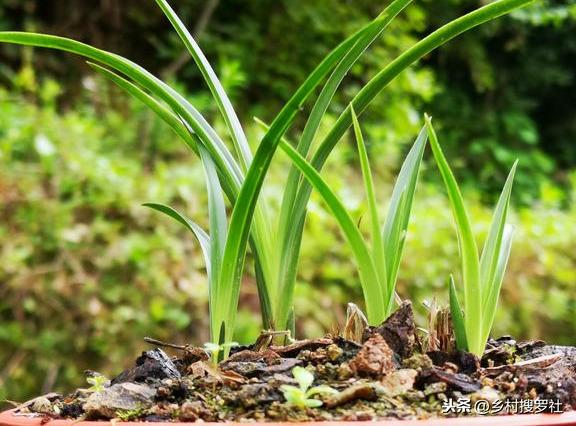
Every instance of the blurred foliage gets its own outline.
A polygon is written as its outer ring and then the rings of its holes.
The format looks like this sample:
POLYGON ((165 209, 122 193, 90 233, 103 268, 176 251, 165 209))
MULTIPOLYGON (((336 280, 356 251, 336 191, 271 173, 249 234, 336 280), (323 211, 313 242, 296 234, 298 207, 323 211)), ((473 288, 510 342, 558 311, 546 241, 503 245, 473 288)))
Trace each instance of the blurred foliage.
POLYGON ((193 322, 201 340, 205 314, 201 308, 206 292, 200 256, 192 243, 181 236, 181 229, 157 218, 138 204, 153 199, 186 200, 187 207, 202 209, 201 171, 176 163, 168 165, 167 160, 185 156, 164 128, 146 127, 147 113, 140 111, 138 120, 131 126, 124 126, 127 117, 109 108, 105 116, 98 116, 90 106, 59 115, 49 99, 43 100, 40 106, 2 91, 0 97, 0 293, 0 386, 4 397, 19 399, 35 388, 37 392, 45 378, 47 388, 57 376, 59 382, 76 378, 92 364, 121 364, 141 348, 141 339, 145 334, 174 338, 190 335, 189 325, 193 322), (1 384, 8 374, 14 379, 5 389, 1 384), (156 165, 153 155, 162 155, 165 162, 156 165), (151 149, 151 140, 157 141, 156 149, 151 149))
MULTIPOLYGON (((20 400, 51 389, 63 391, 83 384, 82 370, 90 368, 112 376, 128 365, 144 346, 142 337, 148 335, 169 341, 202 343, 207 341, 205 269, 196 246, 185 230, 139 205, 151 201, 174 204, 206 225, 205 197, 201 166, 169 130, 141 107, 95 78, 80 60, 53 52, 0 46, 0 190, 0 399, 20 400)), ((575 147, 576 130, 573 109, 576 17, 574 1, 550 1, 483 27, 451 43, 417 67, 411 68, 385 92, 361 119, 373 161, 379 200, 386 203, 400 160, 421 124, 421 112, 433 113, 443 145, 466 189, 480 243, 486 234, 493 191, 499 189, 514 158, 520 157, 514 220, 518 230, 494 334, 510 333, 522 338, 544 338, 555 343, 576 344, 576 240, 575 147)), ((249 128, 250 141, 256 142, 262 131, 249 123, 252 115, 268 120, 321 56, 380 10, 377 1, 318 0, 314 2, 243 0, 173 0, 173 4, 196 32, 249 128)), ((0 6, 0 29, 28 29, 68 35, 129 56, 156 73, 174 76, 203 113, 214 111, 194 66, 182 60, 182 48, 153 1, 4 0, 0 6)), ((346 302, 362 300, 353 264, 338 228, 317 197, 313 196, 304 238, 296 297, 299 336, 316 336, 344 321, 346 302)), ((447 212, 449 207, 433 167, 428 168, 418 191, 400 277, 399 292, 417 305, 420 324, 425 325, 422 301, 434 296, 446 303, 448 274, 457 268, 457 240, 447 212)), ((452 0, 440 3, 429 0, 414 4, 353 71, 330 109, 335 115, 358 89, 399 51, 444 22, 478 5, 476 0, 452 0)), ((364 226, 365 204, 353 141, 337 148, 323 172, 364 226)), ((246 275, 237 341, 249 342, 259 332, 258 303, 253 277, 246 275)), ((278 154, 264 194, 274 205, 289 162, 278 154)))

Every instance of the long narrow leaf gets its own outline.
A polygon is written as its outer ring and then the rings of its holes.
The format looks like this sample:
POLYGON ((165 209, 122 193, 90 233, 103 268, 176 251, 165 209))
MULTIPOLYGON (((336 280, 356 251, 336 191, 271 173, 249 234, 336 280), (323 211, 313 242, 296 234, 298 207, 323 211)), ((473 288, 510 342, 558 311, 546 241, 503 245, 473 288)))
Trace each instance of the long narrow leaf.
MULTIPOLYGON (((210 227, 210 234, 211 250, 210 254, 211 260, 215 265, 220 265, 222 261, 226 238, 227 230, 227 220, 225 203, 218 176, 215 164, 206 149, 202 145, 199 148, 203 166, 204 166, 206 184, 208 195, 208 207, 210 227)), ((219 312, 222 308, 219 303, 219 279, 220 267, 215 267, 210 278, 210 306, 212 310, 211 317, 219 317, 213 314, 215 310, 219 312)), ((214 338, 214 327, 217 324, 211 324, 211 337, 214 338)))
MULTIPOLYGON (((97 72, 117 85, 129 94, 143 103, 160 118, 171 127, 176 134, 185 142, 187 146, 191 149, 199 156, 200 152, 198 148, 200 142, 197 135, 191 131, 190 127, 185 125, 180 117, 147 93, 138 86, 114 72, 97 64, 88 61, 87 64, 97 72)), ((230 201, 233 203, 237 195, 238 190, 236 186, 232 187, 228 185, 229 181, 225 179, 223 183, 223 187, 230 201)))
MULTIPOLYGON (((461 34, 484 23, 506 14, 513 10, 531 3, 536 0, 496 0, 448 23, 421 40, 404 52, 372 78, 358 93, 354 98, 351 103, 359 116, 379 93, 404 70, 434 50, 461 34)), ((316 169, 320 168, 335 145, 351 125, 351 117, 349 106, 340 116, 330 131, 321 143, 313 159, 312 163, 316 169)))
POLYGON ((370 324, 375 325, 380 324, 385 318, 384 307, 382 303, 382 294, 378 276, 368 248, 364 241, 363 237, 356 225, 355 221, 350 217, 343 204, 333 192, 314 168, 310 166, 302 156, 289 144, 282 142, 281 147, 303 174, 315 188, 333 213, 349 243, 358 265, 360 277, 363 288, 368 318, 370 324))
MULTIPOLYGON (((399 56, 368 82, 354 98, 351 104, 354 108, 359 116, 364 110, 382 90, 404 70, 434 50, 462 33, 493 19, 506 14, 513 10, 533 2, 535 0, 497 0, 456 19, 443 26, 418 42, 399 56)), ((311 162, 316 169, 320 170, 334 147, 352 124, 350 106, 342 113, 332 128, 322 141, 311 162)), ((293 214, 294 218, 303 213, 310 193, 310 187, 303 184, 299 191, 293 214)))
POLYGON ((204 78, 217 104, 232 137, 233 142, 241 161, 244 171, 246 171, 252 159, 252 154, 245 135, 239 120, 229 99, 216 74, 200 48, 188 30, 166 0, 155 0, 173 26, 196 63, 204 78))
MULTIPOLYGON (((201 145, 196 134, 190 132, 189 127, 185 126, 179 117, 139 87, 117 74, 99 65, 89 62, 90 66, 150 108, 176 132, 190 148, 200 155, 199 147, 201 145)), ((266 229, 265 214, 257 208, 255 218, 254 235, 250 242, 255 258, 255 266, 257 270, 257 283, 262 315, 263 323, 266 328, 272 328, 273 319, 271 304, 271 297, 267 283, 272 280, 268 277, 273 275, 262 266, 271 264, 267 258, 270 251, 271 244, 266 245, 267 239, 261 236, 271 235, 266 229)), ((229 180, 219 180, 230 202, 234 203, 238 190, 228 185, 229 180)))
POLYGON ((498 260, 496 270, 492 284, 488 291, 489 295, 484 308, 483 317, 483 342, 487 341, 494 321, 497 306, 504 275, 510 254, 511 250, 514 228, 510 225, 506 225, 503 233, 502 242, 498 256, 498 260))
MULTIPOLYGON (((243 180, 242 171, 222 141, 198 111, 178 93, 169 86, 138 65, 118 55, 104 51, 74 40, 55 36, 31 33, 11 32, 0 32, 0 42, 4 42, 48 48, 70 52, 104 64, 129 77, 152 94, 165 102, 179 116, 190 131, 195 133, 207 149, 217 165, 219 174, 223 179, 223 187, 232 188, 231 192, 237 193, 243 180)), ((264 258, 269 251, 269 245, 261 244, 270 233, 259 219, 255 230, 258 247, 265 247, 261 251, 259 258, 263 265, 268 264, 264 258)), ((256 209, 256 216, 261 216, 258 209, 256 209)), ((230 327, 226 329, 232 331, 234 327, 230 327)), ((259 282, 259 289, 264 288, 259 282)), ((270 272, 266 271, 270 277, 270 272)))
POLYGON ((354 131, 357 143, 363 181, 367 199, 370 220, 373 257, 380 279, 381 284, 387 289, 388 288, 387 277, 387 267, 384 252, 384 244, 380 230, 380 224, 378 216, 377 203, 369 160, 361 129, 355 113, 352 107, 352 114, 354 131))
POLYGON ((140 101, 145 105, 173 129, 173 131, 199 156, 197 136, 191 133, 178 116, 139 87, 128 80, 122 77, 118 74, 106 68, 94 63, 88 61, 87 64, 97 72, 114 83, 132 96, 140 101))
MULTIPOLYGON (((346 54, 335 68, 324 86, 311 111, 298 144, 297 150, 302 156, 306 157, 323 118, 333 97, 344 78, 351 68, 355 64, 365 51, 382 33, 385 29, 400 12, 412 2, 412 0, 395 0, 375 19, 373 23, 346 54)), ((300 176, 296 168, 291 168, 282 202, 280 223, 279 230, 282 231, 288 228, 288 224, 291 220, 291 212, 300 176)))
POLYGON ((396 281, 406 235, 412 208, 419 172, 427 139, 426 125, 421 130, 414 144, 410 150, 402 166, 393 190, 387 215, 383 231, 383 239, 385 246, 385 256, 387 264, 389 292, 394 289, 396 281))
POLYGON ((211 256, 210 258, 211 249, 210 238, 206 232, 197 224, 170 206, 158 203, 146 203, 142 205, 144 206, 160 212, 168 216, 177 221, 189 229, 198 240, 204 256, 208 275, 210 276, 212 269, 211 256))
POLYGON ((483 309, 486 309, 487 304, 490 297, 490 290, 493 286, 499 259, 505 224, 506 224, 513 182, 518 162, 516 160, 510 171, 494 211, 491 225, 486 242, 485 242, 480 261, 480 273, 481 281, 485 287, 483 293, 483 309))
POLYGON ((426 123, 431 146, 438 168, 443 179, 450 202, 452 211, 456 225, 462 264, 464 295, 464 303, 466 311, 466 315, 464 319, 468 346, 471 352, 479 355, 483 352, 482 333, 482 291, 480 281, 478 251, 468 216, 460 190, 452 171, 441 149, 430 118, 426 115, 426 123))
MULTIPOLYGON (((402 221, 398 220, 393 221, 387 233, 384 237, 385 245, 385 262, 391 267, 396 265, 396 274, 401 258, 401 247, 403 247, 406 234, 406 230, 402 226, 402 221)), ((386 306, 387 316, 391 313, 394 307, 394 298, 396 281, 395 280, 396 275, 394 275, 394 281, 387 281, 387 297, 384 302, 386 306)), ((397 208, 399 212, 406 211, 407 198, 407 191, 405 187, 400 193, 397 202, 397 208)), ((391 275, 387 275, 387 280, 391 278, 391 275)))

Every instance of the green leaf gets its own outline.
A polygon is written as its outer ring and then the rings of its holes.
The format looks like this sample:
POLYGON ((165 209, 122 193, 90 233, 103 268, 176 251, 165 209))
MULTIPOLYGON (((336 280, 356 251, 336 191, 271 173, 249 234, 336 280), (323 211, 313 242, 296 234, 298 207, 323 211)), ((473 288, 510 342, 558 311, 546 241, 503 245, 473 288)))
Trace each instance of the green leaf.
MULTIPOLYGON (((299 141, 297 149, 302 156, 306 157, 317 131, 333 97, 344 78, 351 68, 355 64, 365 51, 382 33, 392 21, 412 0, 396 0, 382 12, 364 32, 353 47, 347 53, 333 71, 313 106, 299 141)), ((280 229, 285 229, 290 219, 290 214, 300 175, 296 168, 292 168, 290 172, 281 211, 280 229)))
POLYGON ((197 224, 173 208, 164 204, 154 203, 145 203, 144 206, 163 213, 182 224, 192 232, 197 239, 202 250, 205 260, 207 270, 209 275, 211 274, 212 265, 211 264, 211 255, 210 238, 206 232, 197 224))
POLYGON ((199 68, 215 100, 227 126, 244 170, 247 170, 252 159, 252 154, 240 122, 226 93, 210 64, 202 51, 190 33, 166 0, 155 0, 165 14, 173 26, 199 68))
MULTIPOLYGON (((157 101, 163 101, 183 123, 187 130, 195 134, 201 144, 207 149, 217 168, 223 186, 238 194, 232 216, 220 271, 218 288, 222 289, 222 303, 228 307, 218 330, 225 330, 225 335, 221 336, 216 332, 216 341, 230 340, 233 332, 242 272, 253 216, 258 217, 257 199, 273 155, 283 134, 292 124, 296 115, 306 100, 325 77, 376 24, 372 23, 347 40, 331 53, 309 77, 277 116, 262 142, 244 180, 243 171, 216 132, 193 106, 169 86, 129 60, 75 41, 58 37, 35 34, 11 33, 0 33, 0 41, 58 49, 75 53, 101 63, 117 71, 133 81, 135 87, 139 87, 157 101)), ((401 61, 393 63, 394 67, 385 69, 389 74, 366 86, 355 99, 354 106, 359 113, 365 108, 371 97, 387 84, 386 79, 393 79, 395 71, 399 72, 424 54, 427 48, 432 48, 468 28, 490 19, 528 1, 514 0, 500 0, 470 14, 471 18, 458 20, 445 31, 440 30, 416 45, 416 51, 410 50, 400 57, 401 61)), ((305 205, 309 196, 305 196, 303 206, 296 202, 290 215, 298 232, 290 247, 298 252, 304 220, 305 205)), ((263 223, 255 219, 255 250, 262 250, 263 243, 270 234, 263 223)), ((269 278, 272 262, 266 261, 267 249, 259 252, 263 275, 269 278)), ((323 162, 322 156, 328 154, 339 138, 331 140, 340 130, 330 133, 325 147, 330 149, 321 151, 318 158, 323 162)), ((297 255, 287 259, 287 266, 282 268, 290 277, 294 276, 297 255)), ((344 118, 344 130, 350 126, 349 115, 344 118)), ((292 302, 280 296, 281 303, 285 306, 292 302)), ((282 296, 291 289, 281 288, 282 296)))
POLYGON ((483 249, 480 264, 480 272, 481 280, 484 286, 483 293, 483 309, 486 309, 487 304, 490 297, 490 289, 494 286, 495 276, 498 264, 503 235, 508 213, 513 182, 518 162, 516 159, 510 171, 494 212, 491 225, 488 236, 483 249))
POLYGON ((314 376, 311 372, 306 369, 298 366, 293 368, 292 372, 293 376, 298 383, 302 391, 306 392, 312 384, 314 380, 314 376))
POLYGON ((513 182, 518 162, 516 159, 510 171, 495 209, 488 237, 483 250, 480 263, 481 280, 483 288, 483 298, 482 305, 483 313, 482 334, 484 343, 488 339, 493 323, 505 270, 511 249, 513 230, 511 226, 506 224, 508 213, 513 182))
MULTIPOLYGON (((97 64, 91 62, 87 62, 89 66, 132 96, 140 101, 171 127, 174 132, 179 136, 194 153, 199 156, 198 144, 201 143, 198 139, 197 135, 189 131, 189 128, 183 124, 182 119, 139 87, 117 74, 97 64)), ((237 187, 229 187, 228 180, 224 180, 223 187, 228 197, 232 202, 235 198, 238 191, 237 187)))
MULTIPOLYGON (((393 220, 389 229, 384 237, 385 245, 385 259, 389 268, 397 265, 399 266, 401 255, 401 249, 405 240, 406 230, 402 228, 402 222, 399 220, 393 220)), ((386 314, 387 316, 393 311, 396 280, 395 279, 396 275, 394 275, 394 281, 387 281, 386 298, 384 301, 386 308, 386 314)), ((397 208, 399 212, 404 212, 407 201, 407 190, 405 189, 399 192, 399 198, 397 202, 397 208)), ((392 276, 388 274, 387 280, 392 278, 392 276)), ((390 217, 390 212, 387 216, 390 217)))
POLYGON ((339 393, 337 390, 327 385, 322 385, 314 387, 307 392, 306 395, 308 397, 318 394, 323 394, 334 395, 339 393))
MULTIPOLYGON (((445 44, 457 36, 471 29, 533 2, 535 0, 496 0, 456 19, 446 24, 418 42, 391 62, 367 83, 354 98, 351 103, 359 116, 376 96, 392 81, 407 68, 437 48, 445 44)), ((320 169, 335 145, 351 125, 351 111, 348 106, 342 113, 332 128, 321 143, 313 159, 312 164, 316 169, 320 169)))
MULTIPOLYGON (((260 209, 256 210, 254 233, 251 243, 254 254, 258 291, 262 312, 263 322, 266 328, 271 328, 273 323, 269 289, 266 284, 270 281, 269 262, 270 245, 267 238, 271 233, 267 231, 266 214, 260 209)), ((93 63, 89 63, 95 70, 144 103, 171 127, 183 139, 186 144, 200 156, 199 146, 201 145, 196 134, 190 132, 189 127, 185 126, 180 118, 140 88, 112 71, 93 63)), ((234 202, 238 191, 237 187, 229 187, 229 179, 220 180, 230 202, 234 202)), ((225 234, 220 232, 221 236, 225 234)))
POLYGON ((385 246, 385 256, 388 274, 387 279, 390 295, 394 290, 396 283, 397 276, 410 217, 420 169, 427 140, 427 136, 426 125, 421 130, 415 142, 403 163, 393 190, 383 231, 383 239, 385 246))
POLYGON ((280 389, 283 393, 284 399, 285 397, 286 402, 292 405, 300 405, 304 401, 305 397, 304 392, 298 387, 290 385, 281 385, 280 389))
POLYGON ((280 388, 283 391, 281 392, 287 393, 291 395, 298 393, 301 393, 302 391, 300 388, 292 385, 281 385, 280 388))
POLYGON ((437 165, 444 182, 449 199, 456 227, 462 263, 462 268, 464 295, 464 303, 466 314, 464 319, 468 346, 470 351, 480 356, 485 348, 482 342, 482 291, 480 281, 478 251, 461 193, 452 171, 441 149, 430 118, 426 115, 426 123, 431 146, 437 165))
MULTIPOLYGON (((381 71, 364 86, 353 99, 352 105, 359 116, 364 110, 381 91, 402 72, 407 68, 436 49, 455 37, 470 29, 508 13, 517 8, 530 4, 534 0, 497 0, 452 21, 432 33, 404 52, 381 71)), ((334 125, 322 140, 311 161, 311 165, 317 170, 321 169, 334 147, 340 140, 352 123, 351 110, 349 106, 339 117, 334 125)), ((290 215, 293 224, 297 224, 299 229, 303 227, 307 204, 311 193, 311 186, 303 182, 299 188, 290 215)), ((299 242, 294 242, 293 247, 299 247, 299 242)))
POLYGON ((389 281, 388 269, 390 265, 388 256, 393 256, 398 254, 393 252, 387 253, 386 249, 390 241, 394 238, 400 239, 400 236, 386 235, 382 236, 380 229, 380 224, 378 216, 377 203, 369 160, 359 122, 352 106, 351 109, 354 130, 357 142, 358 149, 363 180, 368 203, 371 228, 371 236, 373 257, 373 261, 379 277, 379 282, 369 283, 366 285, 380 285, 383 298, 381 302, 385 308, 385 317, 388 317, 392 310, 395 289, 394 282, 389 281))
MULTIPOLYGON (((216 167, 209 154, 203 146, 199 146, 199 149, 205 173, 206 184, 208 195, 208 207, 210 227, 210 240, 211 246, 210 256, 212 264, 217 265, 221 265, 227 234, 227 220, 225 203, 217 172, 216 167)), ((223 315, 222 311, 227 307, 221 305, 220 299, 219 276, 220 268, 215 266, 210 277, 210 300, 209 304, 211 315, 211 336, 214 336, 214 330, 220 325, 220 319, 223 315)))
POLYGON ((357 262, 366 305, 367 314, 370 324, 375 325, 380 324, 385 318, 385 308, 382 302, 382 287, 369 251, 355 222, 350 216, 342 203, 325 182, 316 170, 310 166, 302 156, 289 144, 282 142, 281 147, 303 174, 320 194, 338 222, 351 248, 357 262))
POLYGON ((456 341, 456 346, 458 350, 468 351, 468 345, 466 339, 466 333, 463 314, 458 298, 457 293, 454 282, 453 276, 450 276, 449 290, 450 308, 451 315, 456 341))
POLYGON ((370 220, 373 256, 374 262, 380 277, 380 282, 387 287, 386 259, 384 253, 384 244, 380 230, 380 224, 378 216, 377 204, 371 170, 368 156, 359 122, 352 106, 351 108, 355 135, 357 143, 363 181, 367 199, 370 220))
POLYGON ((511 250, 513 234, 514 228, 510 225, 506 225, 502 237, 502 242, 498 256, 498 260, 493 282, 488 291, 489 295, 484 308, 483 317, 484 324, 483 337, 484 343, 488 339, 494 320, 502 283, 511 250))
POLYGON ((106 68, 92 62, 87 61, 88 65, 97 72, 114 83, 119 87, 124 90, 132 96, 140 101, 171 127, 174 131, 194 152, 198 154, 197 137, 190 133, 179 117, 166 107, 139 87, 116 73, 106 68))

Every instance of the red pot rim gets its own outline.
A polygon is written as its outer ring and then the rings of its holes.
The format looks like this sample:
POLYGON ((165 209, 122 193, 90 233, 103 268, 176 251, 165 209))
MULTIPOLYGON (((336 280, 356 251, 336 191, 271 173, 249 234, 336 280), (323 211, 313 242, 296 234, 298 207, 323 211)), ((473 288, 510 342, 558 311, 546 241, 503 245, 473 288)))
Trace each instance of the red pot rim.
MULTIPOLYGON (((434 418, 427 420, 388 420, 368 422, 318 422, 325 426, 358 426, 362 424, 378 426, 423 426, 427 425, 454 426, 506 425, 513 426, 534 426, 545 425, 549 426, 572 425, 576 426, 576 410, 559 414, 543 414, 523 415, 446 418, 434 418)), ((109 423, 113 426, 142 426, 143 422, 83 421, 79 422, 72 420, 51 420, 47 421, 42 417, 32 417, 13 414, 14 409, 0 413, 0 426, 103 426, 109 423)), ((309 426, 311 422, 305 423, 273 423, 226 423, 227 426, 309 426)), ((173 422, 154 422, 154 426, 190 426, 190 423, 173 422)), ((222 423, 202 423, 203 426, 222 426, 222 423)))

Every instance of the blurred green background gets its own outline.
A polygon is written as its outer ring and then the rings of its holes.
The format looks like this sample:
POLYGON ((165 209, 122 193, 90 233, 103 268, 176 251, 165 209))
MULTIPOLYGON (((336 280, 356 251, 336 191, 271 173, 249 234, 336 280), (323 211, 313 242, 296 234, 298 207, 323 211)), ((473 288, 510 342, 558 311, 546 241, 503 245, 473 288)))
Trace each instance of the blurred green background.
MULTIPOLYGON (((88 368, 113 376, 127 366, 144 346, 142 336, 199 344, 207 341, 207 292, 203 261, 192 237, 181 227, 139 205, 150 200, 175 205, 206 226, 206 204, 201 165, 170 130, 142 107, 94 75, 80 59, 69 55, 5 45, 0 47, 0 398, 19 401, 49 390, 65 391, 84 384, 82 372, 88 368)), ((492 205, 515 158, 521 159, 514 194, 513 224, 518 228, 494 332, 526 339, 540 338, 559 344, 576 344, 576 77, 576 1, 545 1, 460 37, 403 74, 361 117, 370 151, 380 202, 386 204, 398 166, 421 125, 424 111, 433 115, 441 141, 463 187, 480 243, 485 238, 492 205)), ((254 144, 262 133, 252 122, 253 115, 269 121, 325 53, 380 11, 386 1, 362 0, 172 0, 173 5, 194 32, 233 99, 254 144)), ((214 104, 167 22, 152 0, 1 0, 0 29, 41 31, 73 37, 125 55, 173 82, 222 129, 214 104)), ((296 298, 298 337, 317 336, 343 321, 347 301, 361 302, 361 294, 350 254, 336 225, 317 197, 313 197, 306 227, 296 298)), ((446 276, 458 266, 457 242, 445 196, 429 152, 415 204, 400 276, 399 292, 417 305, 420 326, 426 325, 422 301, 433 298, 447 302, 446 276)), ((407 46, 449 20, 482 4, 486 0, 418 0, 399 18, 353 70, 330 109, 333 119, 366 81, 407 46)), ((344 139, 323 171, 360 221, 365 211, 360 173, 352 139, 344 139)), ((248 342, 260 332, 256 290, 249 265, 242 296, 237 341, 248 342)), ((268 202, 277 203, 288 163, 279 153, 264 191, 268 202)))

